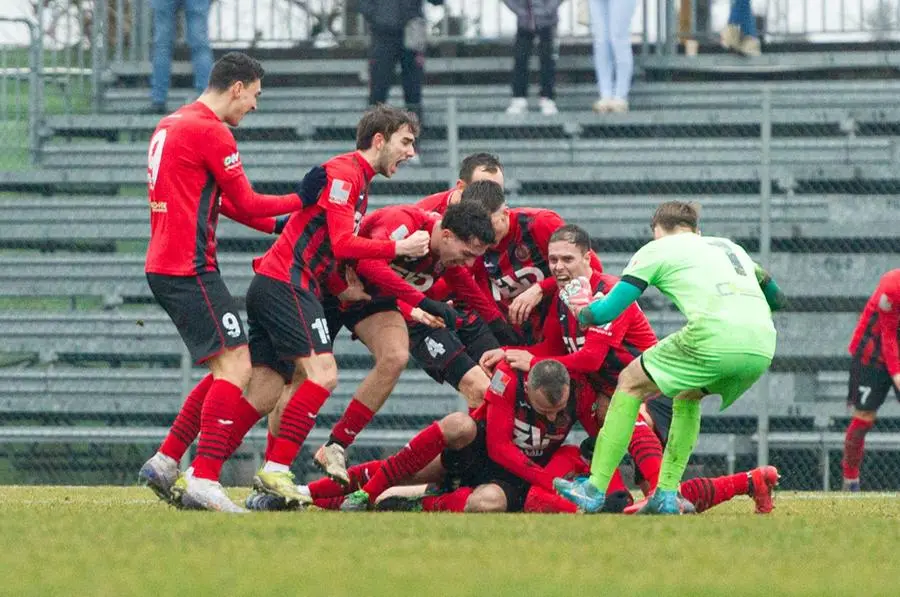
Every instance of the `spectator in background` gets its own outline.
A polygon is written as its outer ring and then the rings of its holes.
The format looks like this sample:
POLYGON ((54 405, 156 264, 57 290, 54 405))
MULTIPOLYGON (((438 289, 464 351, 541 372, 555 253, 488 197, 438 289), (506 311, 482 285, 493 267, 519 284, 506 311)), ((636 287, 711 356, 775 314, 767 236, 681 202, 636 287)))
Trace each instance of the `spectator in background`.
MULTIPOLYGON (((370 26, 369 81, 369 104, 374 105, 387 102, 394 75, 396 63, 400 62, 402 83, 406 108, 417 115, 420 125, 424 122, 421 96, 424 79, 424 67, 427 27, 423 11, 422 0, 365 0, 360 3, 359 10, 370 26)), ((444 0, 427 0, 434 5, 442 5, 444 0)))
POLYGON ((736 51, 746 56, 761 56, 761 49, 754 16, 751 10, 751 0, 732 0, 728 23, 721 33, 721 44, 727 49, 736 51))
POLYGON ((512 85, 513 98, 505 113, 515 115, 527 113, 527 91, 529 76, 529 63, 536 34, 539 40, 538 51, 540 62, 540 110, 543 115, 554 115, 559 113, 554 99, 555 95, 556 58, 557 50, 555 43, 556 31, 558 23, 558 8, 561 0, 502 0, 517 15, 517 30, 514 48, 514 63, 512 85))
POLYGON ((628 99, 633 73, 633 58, 630 35, 630 25, 636 6, 636 0, 588 0, 589 4, 595 68, 599 94, 599 98, 593 105, 593 111, 600 113, 629 111, 628 99))
POLYGON ((213 58, 209 40, 208 25, 210 0, 150 0, 153 14, 153 40, 152 47, 151 104, 147 111, 156 114, 164 114, 168 112, 166 104, 170 82, 171 66, 176 27, 176 13, 180 7, 184 10, 186 26, 186 39, 191 52, 194 79, 193 84, 198 96, 206 89, 213 63, 213 58))

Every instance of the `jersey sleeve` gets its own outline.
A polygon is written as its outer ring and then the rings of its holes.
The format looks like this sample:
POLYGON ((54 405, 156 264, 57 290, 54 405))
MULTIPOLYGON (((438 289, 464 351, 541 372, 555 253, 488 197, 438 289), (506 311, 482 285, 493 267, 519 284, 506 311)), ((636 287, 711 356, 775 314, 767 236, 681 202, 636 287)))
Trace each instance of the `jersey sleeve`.
POLYGON ((221 206, 220 210, 222 214, 231 219, 250 228, 266 233, 270 234, 274 232, 276 220, 274 217, 261 217, 251 216, 236 208, 227 195, 222 195, 221 200, 221 206))
POLYGON ((513 375, 498 368, 495 372, 489 388, 485 393, 486 409, 486 439, 488 456, 494 462, 528 483, 553 491, 553 477, 540 466, 528 458, 513 442, 515 411, 514 405, 516 386, 513 375))
POLYGON ((235 212, 241 212, 251 217, 268 217, 286 214, 300 209, 304 206, 299 196, 295 193, 284 195, 267 195, 254 192, 250 183, 246 176, 233 135, 224 125, 211 128, 200 143, 204 164, 213 176, 218 187, 229 200, 235 212))
POLYGON ((326 167, 328 174, 326 186, 319 198, 317 205, 325 210, 328 231, 334 256, 339 260, 362 259, 393 259, 396 254, 395 242, 391 240, 375 240, 361 237, 355 234, 356 203, 362 190, 352 173, 344 174, 332 167, 326 167))
MULTIPOLYGON (((362 278, 388 296, 392 296, 412 306, 417 306, 426 296, 411 285, 389 266, 389 258, 372 259, 366 258, 358 261, 356 271, 362 278)), ((370 231, 366 240, 373 242, 395 242, 394 238, 397 231, 405 227, 406 233, 401 238, 418 229, 415 222, 410 218, 401 215, 388 222, 383 222, 370 231)))
POLYGON ((554 212, 549 210, 538 215, 534 220, 531 231, 535 242, 539 250, 546 259, 548 254, 549 242, 550 237, 554 232, 565 224, 562 218, 554 212))
POLYGON ((893 376, 900 373, 900 350, 898 350, 898 328, 900 328, 900 276, 891 277, 885 276, 879 285, 877 306, 878 310, 882 356, 889 374, 893 376))
POLYGON ((664 263, 665 255, 657 241, 651 241, 642 247, 631 259, 625 268, 621 277, 623 281, 626 281, 636 286, 642 291, 648 286, 655 283, 660 270, 664 263))

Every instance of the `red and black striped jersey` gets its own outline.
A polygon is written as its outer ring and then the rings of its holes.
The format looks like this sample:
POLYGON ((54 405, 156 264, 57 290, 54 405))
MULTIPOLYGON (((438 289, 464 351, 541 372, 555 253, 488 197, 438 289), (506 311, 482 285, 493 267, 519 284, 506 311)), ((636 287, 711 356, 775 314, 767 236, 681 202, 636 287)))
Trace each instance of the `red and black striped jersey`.
POLYGON ((874 292, 868 300, 859 320, 848 348, 850 353, 865 365, 883 365, 891 376, 900 373, 900 352, 898 352, 898 339, 900 324, 900 269, 894 269, 884 274, 874 292))
MULTIPOLYGON (((631 305, 613 321, 601 326, 582 327, 576 318, 558 295, 553 300, 543 326, 543 339, 539 344, 522 348, 535 355, 532 364, 550 357, 563 363, 570 372, 584 374, 596 391, 609 397, 614 392, 620 372, 644 351, 656 344, 657 339, 649 322, 637 303, 631 305)), ((618 281, 618 277, 593 271, 590 281, 593 292, 607 294, 618 281)))
POLYGON ((552 491, 553 476, 547 473, 543 468, 566 439, 576 420, 581 420, 586 429, 590 424, 594 404, 593 393, 584 390, 583 384, 572 382, 567 403, 564 409, 558 413, 555 421, 550 421, 535 410, 528 397, 525 388, 526 374, 513 369, 502 361, 496 368, 489 388, 485 394, 485 404, 473 413, 474 418, 484 418, 486 422, 486 439, 489 458, 524 480, 552 491))
POLYGON ((151 231, 145 266, 145 272, 176 276, 186 276, 218 270, 216 251, 216 229, 220 213, 247 225, 270 233, 275 225, 272 216, 291 212, 301 208, 302 202, 296 194, 276 196, 255 193, 246 177, 234 137, 229 129, 210 108, 200 102, 194 102, 161 119, 151 138, 148 153, 148 192, 151 231))
POLYGON ((394 240, 371 240, 357 235, 361 221, 366 212, 368 203, 368 185, 376 173, 368 161, 357 151, 335 156, 324 164, 327 175, 326 184, 316 204, 308 206, 290 217, 281 235, 267 252, 253 262, 254 271, 321 295, 323 283, 337 270, 339 261, 358 259, 366 257, 392 259, 396 253, 394 240))
POLYGON ((446 212, 451 197, 456 190, 456 188, 451 188, 451 189, 430 195, 422 199, 415 203, 415 207, 428 211, 438 213, 442 215, 446 212))

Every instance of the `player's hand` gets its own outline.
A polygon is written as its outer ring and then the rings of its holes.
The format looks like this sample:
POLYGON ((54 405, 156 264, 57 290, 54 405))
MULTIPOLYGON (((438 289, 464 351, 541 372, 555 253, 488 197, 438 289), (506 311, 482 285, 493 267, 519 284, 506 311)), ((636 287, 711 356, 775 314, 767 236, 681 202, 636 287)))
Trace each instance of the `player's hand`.
POLYGON ((443 319, 429 313, 418 307, 415 307, 411 310, 410 315, 414 321, 425 325, 432 328, 444 328, 446 325, 443 319))
POLYGON ((397 256, 422 257, 428 253, 430 246, 430 234, 426 231, 422 230, 418 230, 406 238, 396 241, 396 252, 397 256))
POLYGON ((296 184, 294 190, 300 198, 303 206, 304 207, 316 204, 321 193, 327 182, 327 174, 325 168, 320 165, 316 165, 308 171, 300 182, 296 184))
POLYGON ((371 300, 371 296, 365 292, 364 285, 353 269, 348 267, 346 269, 344 277, 348 287, 340 293, 337 298, 341 301, 346 302, 354 302, 371 300))
POLYGON ((559 293, 560 297, 572 313, 577 317, 581 310, 588 306, 594 298, 591 289, 589 280, 585 277, 579 277, 570 281, 559 293))
POLYGON ((446 303, 425 297, 418 305, 419 308, 431 314, 442 318, 447 327, 455 331, 459 316, 457 311, 451 307, 446 303))
POLYGON ((481 358, 479 360, 479 365, 485 370, 491 372, 493 371, 497 364, 505 359, 505 351, 501 348, 498 348, 489 350, 482 354, 481 358))
POLYGON ((526 290, 514 298, 509 307, 509 323, 515 326, 521 326, 528 318, 535 307, 540 304, 543 297, 543 293, 539 284, 534 284, 526 290))
POLYGON ((520 349, 507 349, 505 353, 506 360, 512 368, 526 373, 530 371, 531 367, 531 362, 534 357, 534 355, 528 351, 520 349))
POLYGON ((900 373, 893 375, 892 378, 894 385, 898 392, 900 392, 900 373))

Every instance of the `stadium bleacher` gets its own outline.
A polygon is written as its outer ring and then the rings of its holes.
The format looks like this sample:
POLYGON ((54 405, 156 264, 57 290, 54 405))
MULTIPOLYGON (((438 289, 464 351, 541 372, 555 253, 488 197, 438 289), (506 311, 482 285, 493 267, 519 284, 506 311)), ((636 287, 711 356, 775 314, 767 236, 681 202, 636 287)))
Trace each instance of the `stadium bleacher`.
MULTIPOLYGON (((156 442, 177 410, 186 381, 178 369, 183 349, 172 325, 152 302, 143 274, 143 248, 148 236, 145 200, 139 189, 145 178, 146 140, 158 117, 133 113, 146 104, 146 64, 119 63, 113 70, 117 83, 106 91, 104 114, 49 117, 44 124, 39 169, 0 173, 0 190, 19 194, 0 198, 0 300, 63 296, 73 308, 14 308, 0 314, 4 355, 29 355, 30 367, 0 368, 0 442, 63 441, 156 442), (105 416, 126 423, 101 431, 105 416)), ((762 81, 644 81, 636 84, 629 114, 598 116, 588 111, 595 87, 577 80, 593 70, 585 56, 562 56, 559 93, 560 116, 516 118, 501 113, 508 100, 507 86, 496 84, 497 73, 509 74, 507 57, 431 59, 424 101, 428 117, 421 166, 406 166, 394 179, 375 182, 370 208, 408 202, 446 187, 455 176, 449 165, 475 150, 496 151, 504 162, 511 204, 551 208, 591 232, 607 271, 618 274, 630 253, 646 240, 648 218, 658 201, 675 198, 700 201, 704 234, 731 236, 758 250, 762 145, 760 135, 762 81), (457 82, 468 72, 482 75, 483 84, 457 82)), ((836 422, 845 417, 847 344, 861 306, 883 272, 895 266, 898 240, 894 215, 900 202, 896 134, 900 127, 899 82, 881 80, 765 81, 771 90, 772 270, 793 303, 776 318, 780 344, 767 392, 757 386, 731 409, 719 415, 714 402, 704 406, 705 453, 729 458, 755 450, 752 437, 763 402, 774 421, 792 421, 796 431, 772 431, 770 448, 837 450, 836 422)), ((248 174, 259 190, 282 190, 312 165, 352 148, 353 131, 365 98, 360 60, 277 60, 265 66, 272 76, 258 114, 250 115, 236 132, 248 174)), ((421 423, 459 407, 459 398, 412 367, 380 415, 367 441, 381 448, 403 444, 421 423)), ((220 227, 222 272, 235 295, 242 296, 251 278, 250 261, 272 238, 223 220, 220 227)), ((325 420, 340 413, 369 363, 363 346, 342 335, 335 348, 342 365, 339 389, 324 414, 325 420)), ((660 336, 675 330, 682 320, 659 295, 649 294, 644 304, 660 336)), ((873 432, 873 445, 896 446, 897 434, 873 432)), ((647 64, 651 68, 680 68, 677 56, 647 64)), ((189 100, 187 89, 172 90, 171 108, 189 100)), ((898 405, 889 402, 880 415, 900 418, 898 405)), ((175 63, 176 80, 190 67, 175 63)))

